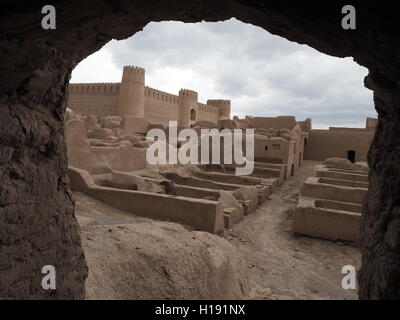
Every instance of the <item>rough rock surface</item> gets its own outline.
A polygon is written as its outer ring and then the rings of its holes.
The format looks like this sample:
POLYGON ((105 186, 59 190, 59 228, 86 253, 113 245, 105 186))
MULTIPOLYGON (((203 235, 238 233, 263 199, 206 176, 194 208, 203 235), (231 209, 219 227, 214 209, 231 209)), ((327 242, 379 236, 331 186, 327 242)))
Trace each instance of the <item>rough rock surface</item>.
POLYGON ((366 163, 361 162, 353 163, 348 160, 349 159, 341 158, 328 158, 322 163, 328 167, 337 169, 348 170, 358 171, 364 173, 368 173, 369 169, 366 163))
POLYGON ((223 238, 204 232, 189 231, 179 224, 153 221, 145 224, 131 224, 107 226, 96 226, 84 227, 82 234, 83 245, 89 269, 89 276, 86 282, 86 293, 88 299, 244 299, 248 291, 247 266, 233 246, 223 238))
POLYGON ((348 3, 343 1, 328 2, 308 1, 306 9, 304 2, 280 1, 209 0, 179 1, 118 1, 86 0, 82 9, 82 1, 73 0, 56 4, 58 29, 49 31, 41 28, 41 6, 36 2, 25 3, 19 9, 15 2, 2 8, 0 24, 1 35, 0 39, 2 76, 0 80, 0 163, 1 167, 0 210, 1 250, 0 297, 29 298, 82 298, 86 267, 80 244, 73 203, 66 182, 66 155, 63 131, 63 118, 67 86, 72 69, 83 59, 112 39, 123 39, 139 31, 150 21, 179 20, 187 22, 224 20, 233 16, 244 22, 251 23, 290 40, 309 45, 324 53, 339 57, 352 56, 356 62, 368 68, 369 74, 365 80, 366 86, 374 91, 374 102, 379 115, 378 125, 368 158, 370 169, 370 189, 362 221, 362 245, 363 263, 360 276, 360 298, 400 298, 400 239, 399 235, 400 199, 400 152, 398 138, 400 134, 399 89, 400 71, 398 12, 394 4, 371 0, 355 0, 351 2, 357 9, 357 30, 345 30, 341 28, 341 8, 348 3), (59 278, 56 292, 43 292, 40 286, 39 272, 44 263, 56 265, 59 278))
POLYGON ((87 132, 87 134, 88 138, 97 139, 111 139, 112 135, 113 137, 113 132, 111 129, 105 128, 95 128, 87 132))
POLYGON ((236 248, 223 238, 204 232, 191 231, 180 224, 157 221, 132 215, 111 207, 82 193, 74 193, 76 200, 76 209, 78 220, 82 228, 81 238, 89 269, 89 276, 86 282, 86 299, 241 299, 246 298, 250 290, 247 264, 236 248))

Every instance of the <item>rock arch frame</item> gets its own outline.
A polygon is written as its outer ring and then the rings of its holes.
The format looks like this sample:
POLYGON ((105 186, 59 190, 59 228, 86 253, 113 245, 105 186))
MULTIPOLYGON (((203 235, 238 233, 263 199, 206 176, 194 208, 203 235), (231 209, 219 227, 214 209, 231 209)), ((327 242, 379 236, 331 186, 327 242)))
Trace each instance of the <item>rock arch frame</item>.
POLYGON ((14 1, 2 4, 0 27, 1 68, 0 89, 0 274, 0 298, 84 298, 84 282, 88 271, 80 244, 79 232, 74 213, 74 205, 66 177, 67 163, 63 127, 63 117, 66 90, 72 69, 83 59, 100 48, 112 38, 123 39, 133 35, 151 21, 176 20, 187 22, 208 21, 220 21, 234 17, 241 21, 259 26, 272 33, 302 44, 307 44, 324 53, 339 57, 353 56, 355 61, 370 70, 364 85, 374 91, 374 101, 379 117, 376 133, 368 155, 370 170, 370 191, 365 203, 362 224, 362 266, 359 276, 359 295, 361 299, 400 298, 400 145, 397 140, 400 135, 400 35, 396 24, 397 12, 391 5, 376 1, 353 0, 357 15, 357 30, 345 30, 341 29, 341 8, 348 3, 341 1, 309 1, 306 8, 301 2, 258 0, 211 0, 173 1, 85 0, 54 1, 57 14, 57 30, 45 30, 41 28, 41 4, 32 2, 21 7, 14 1), (57 291, 44 291, 40 286, 42 265, 55 264, 57 272, 57 291))

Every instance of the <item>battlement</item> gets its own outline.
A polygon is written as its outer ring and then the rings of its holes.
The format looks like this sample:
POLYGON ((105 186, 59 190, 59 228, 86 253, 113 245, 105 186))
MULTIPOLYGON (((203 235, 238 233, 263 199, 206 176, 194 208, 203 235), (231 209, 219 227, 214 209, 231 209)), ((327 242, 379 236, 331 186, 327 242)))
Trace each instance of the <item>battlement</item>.
POLYGON ((205 112, 210 113, 219 114, 219 109, 211 105, 207 105, 202 103, 198 103, 198 110, 201 112, 205 112))
POLYGON ((182 99, 196 101, 197 103, 198 99, 198 93, 195 91, 188 89, 181 89, 179 92, 179 97, 182 99))
POLYGON ((206 104, 198 102, 198 92, 193 90, 184 88, 180 89, 178 94, 173 94, 150 87, 145 85, 145 69, 137 66, 124 66, 123 69, 121 82, 115 83, 73 83, 69 85, 68 106, 72 109, 83 114, 88 114, 92 113, 101 116, 113 115, 126 116, 148 117, 150 119, 165 122, 169 119, 178 119, 182 125, 182 127, 189 126, 191 120, 204 120, 216 122, 220 118, 230 118, 230 100, 208 100, 206 104), (192 115, 194 109, 195 116, 192 115))
POLYGON ((179 97, 176 95, 171 94, 163 91, 146 86, 145 85, 145 89, 144 94, 146 98, 148 98, 163 101, 169 103, 178 104, 179 102, 179 97))
POLYGON ((218 108, 219 112, 219 116, 222 117, 226 118, 230 118, 231 108, 231 101, 226 99, 211 99, 207 100, 207 105, 214 106, 212 107, 218 108))
POLYGON ((70 95, 118 95, 119 93, 120 83, 70 83, 68 89, 70 95))
POLYGON ((226 99, 210 99, 208 100, 207 101, 207 105, 210 105, 219 108, 230 108, 231 106, 231 101, 226 99))
POLYGON ((134 66, 123 66, 122 82, 126 81, 129 82, 139 82, 144 84, 145 80, 145 69, 140 67, 134 66))

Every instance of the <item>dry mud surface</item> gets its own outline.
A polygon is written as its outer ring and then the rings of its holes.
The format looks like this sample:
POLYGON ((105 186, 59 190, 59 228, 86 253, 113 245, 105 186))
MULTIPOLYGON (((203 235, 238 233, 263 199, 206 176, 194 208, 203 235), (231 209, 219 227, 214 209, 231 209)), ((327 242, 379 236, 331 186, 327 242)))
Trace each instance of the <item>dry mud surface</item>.
POLYGON ((81 226, 81 236, 83 247, 89 270, 89 276, 86 282, 86 299, 245 299, 249 292, 249 282, 247 268, 245 261, 234 246, 224 239, 206 232, 192 231, 177 223, 163 222, 131 216, 81 193, 75 193, 77 218, 81 226))
POLYGON ((292 229, 293 214, 296 204, 299 190, 303 182, 312 172, 312 168, 317 162, 305 161, 297 175, 291 178, 260 207, 233 228, 225 233, 224 239, 204 232, 197 232, 175 223, 157 221, 133 216, 108 206, 99 201, 80 193, 73 193, 76 200, 76 214, 81 227, 81 235, 85 254, 89 268, 89 276, 86 282, 86 298, 91 299, 282 299, 357 299, 357 290, 344 290, 341 286, 341 268, 345 265, 354 265, 358 270, 360 263, 360 254, 357 248, 341 243, 293 235, 292 229))
POLYGON ((342 243, 294 235, 292 230, 293 216, 300 188, 305 179, 312 174, 312 168, 320 162, 310 161, 304 161, 303 165, 295 176, 286 181, 278 191, 271 195, 271 200, 266 201, 256 212, 248 216, 224 236, 244 255, 250 272, 251 299, 357 299, 357 290, 344 290, 341 286, 342 275, 341 270, 343 265, 352 265, 359 269, 361 258, 359 249, 342 243))

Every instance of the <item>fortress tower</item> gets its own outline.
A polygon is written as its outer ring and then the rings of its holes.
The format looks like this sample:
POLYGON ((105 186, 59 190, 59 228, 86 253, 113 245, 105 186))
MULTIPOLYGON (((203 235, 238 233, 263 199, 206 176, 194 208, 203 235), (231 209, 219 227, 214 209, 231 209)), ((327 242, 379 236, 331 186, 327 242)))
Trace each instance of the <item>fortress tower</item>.
POLYGON ((191 123, 191 121, 195 122, 196 119, 196 115, 192 121, 191 119, 191 111, 194 110, 194 114, 195 116, 197 112, 198 98, 198 93, 192 90, 185 89, 181 89, 179 92, 179 115, 178 126, 181 127, 189 127, 191 123))
POLYGON ((219 110, 219 119, 230 119, 231 109, 231 102, 230 100, 218 99, 214 99, 210 100, 207 100, 207 105, 210 105, 218 108, 219 110))
POLYGON ((208 121, 217 124, 219 120, 230 119, 231 107, 231 100, 208 100, 206 104, 198 102, 198 92, 187 89, 181 89, 178 94, 168 93, 145 85, 145 69, 133 66, 124 66, 121 83, 70 83, 69 88, 69 93, 67 101, 68 108, 80 114, 92 114, 98 117, 120 116, 123 120, 120 128, 128 132, 147 132, 149 127, 154 124, 168 126, 171 120, 178 121, 179 128, 187 128, 199 121, 208 121))
POLYGON ((145 117, 144 116, 144 94, 145 72, 143 68, 132 66, 124 66, 123 71, 122 80, 120 86, 120 91, 118 101, 118 116, 133 116, 141 118, 145 117))

